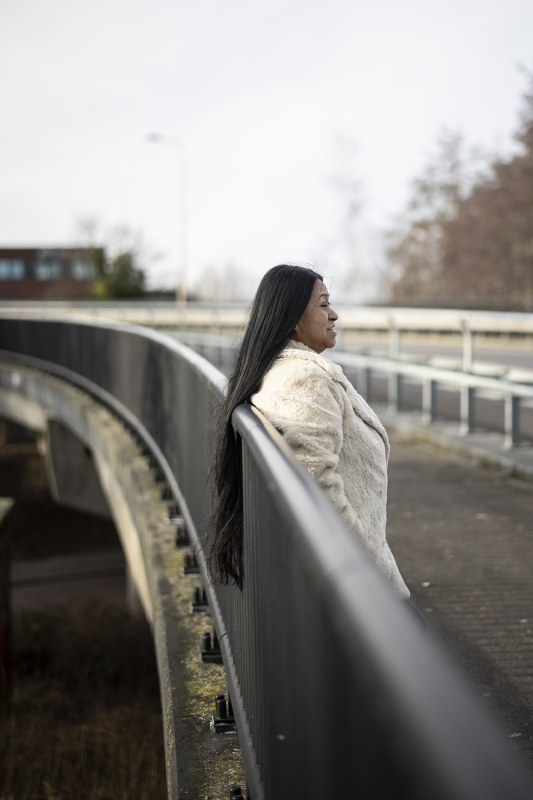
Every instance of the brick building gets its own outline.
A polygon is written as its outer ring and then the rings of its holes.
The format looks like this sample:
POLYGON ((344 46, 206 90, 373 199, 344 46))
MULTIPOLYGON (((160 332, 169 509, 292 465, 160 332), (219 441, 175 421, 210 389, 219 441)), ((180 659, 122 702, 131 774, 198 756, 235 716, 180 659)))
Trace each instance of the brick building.
POLYGON ((88 298, 93 282, 96 277, 95 259, 103 261, 103 250, 96 248, 63 248, 59 247, 41 248, 5 248, 0 248, 0 300, 20 300, 53 299, 70 300, 88 298))

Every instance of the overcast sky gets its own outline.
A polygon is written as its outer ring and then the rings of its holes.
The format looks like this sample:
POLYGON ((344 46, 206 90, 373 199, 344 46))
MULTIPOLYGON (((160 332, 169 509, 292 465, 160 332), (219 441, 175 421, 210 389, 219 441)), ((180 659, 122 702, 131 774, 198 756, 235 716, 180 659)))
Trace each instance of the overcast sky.
POLYGON ((185 141, 188 155, 189 272, 191 283, 208 265, 221 266, 232 260, 254 277, 280 261, 313 261, 334 274, 343 267, 338 245, 342 207, 328 179, 338 168, 338 136, 357 144, 353 172, 361 182, 364 213, 361 229, 378 231, 405 204, 411 179, 421 169, 442 127, 453 128, 486 148, 509 151, 526 80, 517 65, 533 66, 533 3, 529 0, 245 0, 84 0, 0 0, 0 244, 69 243, 75 239, 77 217, 99 216, 106 226, 123 222, 141 230, 160 258, 150 268, 151 285, 174 285, 178 256, 180 151, 145 141, 150 131, 176 136, 185 141))

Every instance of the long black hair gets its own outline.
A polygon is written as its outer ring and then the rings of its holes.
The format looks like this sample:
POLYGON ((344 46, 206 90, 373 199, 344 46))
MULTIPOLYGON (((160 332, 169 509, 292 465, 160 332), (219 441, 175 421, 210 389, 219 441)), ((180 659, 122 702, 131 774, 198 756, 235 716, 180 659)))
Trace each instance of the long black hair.
POLYGON ((287 345, 308 304, 317 280, 322 280, 322 276, 310 268, 282 263, 270 269, 261 280, 251 308, 249 320, 228 384, 226 398, 218 410, 215 430, 213 515, 209 567, 213 579, 227 585, 231 580, 242 590, 244 577, 243 564, 243 520, 241 458, 240 446, 232 426, 232 413, 237 406, 248 401, 260 388, 263 378, 281 352, 287 345))

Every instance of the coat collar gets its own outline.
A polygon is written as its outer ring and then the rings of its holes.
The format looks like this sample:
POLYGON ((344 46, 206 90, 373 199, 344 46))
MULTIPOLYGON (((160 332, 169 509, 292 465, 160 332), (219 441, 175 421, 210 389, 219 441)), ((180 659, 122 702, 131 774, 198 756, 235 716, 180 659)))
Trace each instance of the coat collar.
POLYGON ((384 427, 375 413, 347 379, 340 365, 335 364, 327 358, 317 353, 302 343, 291 339, 288 345, 280 354, 278 358, 301 360, 315 363, 327 372, 330 377, 341 385, 346 392, 354 411, 360 418, 380 435, 384 443, 388 460, 390 450, 390 446, 387 434, 384 427))

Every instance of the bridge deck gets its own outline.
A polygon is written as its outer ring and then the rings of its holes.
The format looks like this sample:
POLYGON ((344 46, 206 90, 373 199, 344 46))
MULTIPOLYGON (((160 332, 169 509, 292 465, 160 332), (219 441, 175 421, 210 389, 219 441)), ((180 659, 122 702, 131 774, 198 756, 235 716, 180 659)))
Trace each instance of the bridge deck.
POLYGON ((389 476, 388 538, 415 603, 428 621, 430 635, 439 637, 475 688, 481 699, 500 721, 511 740, 533 765, 533 483, 513 479, 491 468, 485 468, 429 445, 391 434, 392 448, 389 476))

